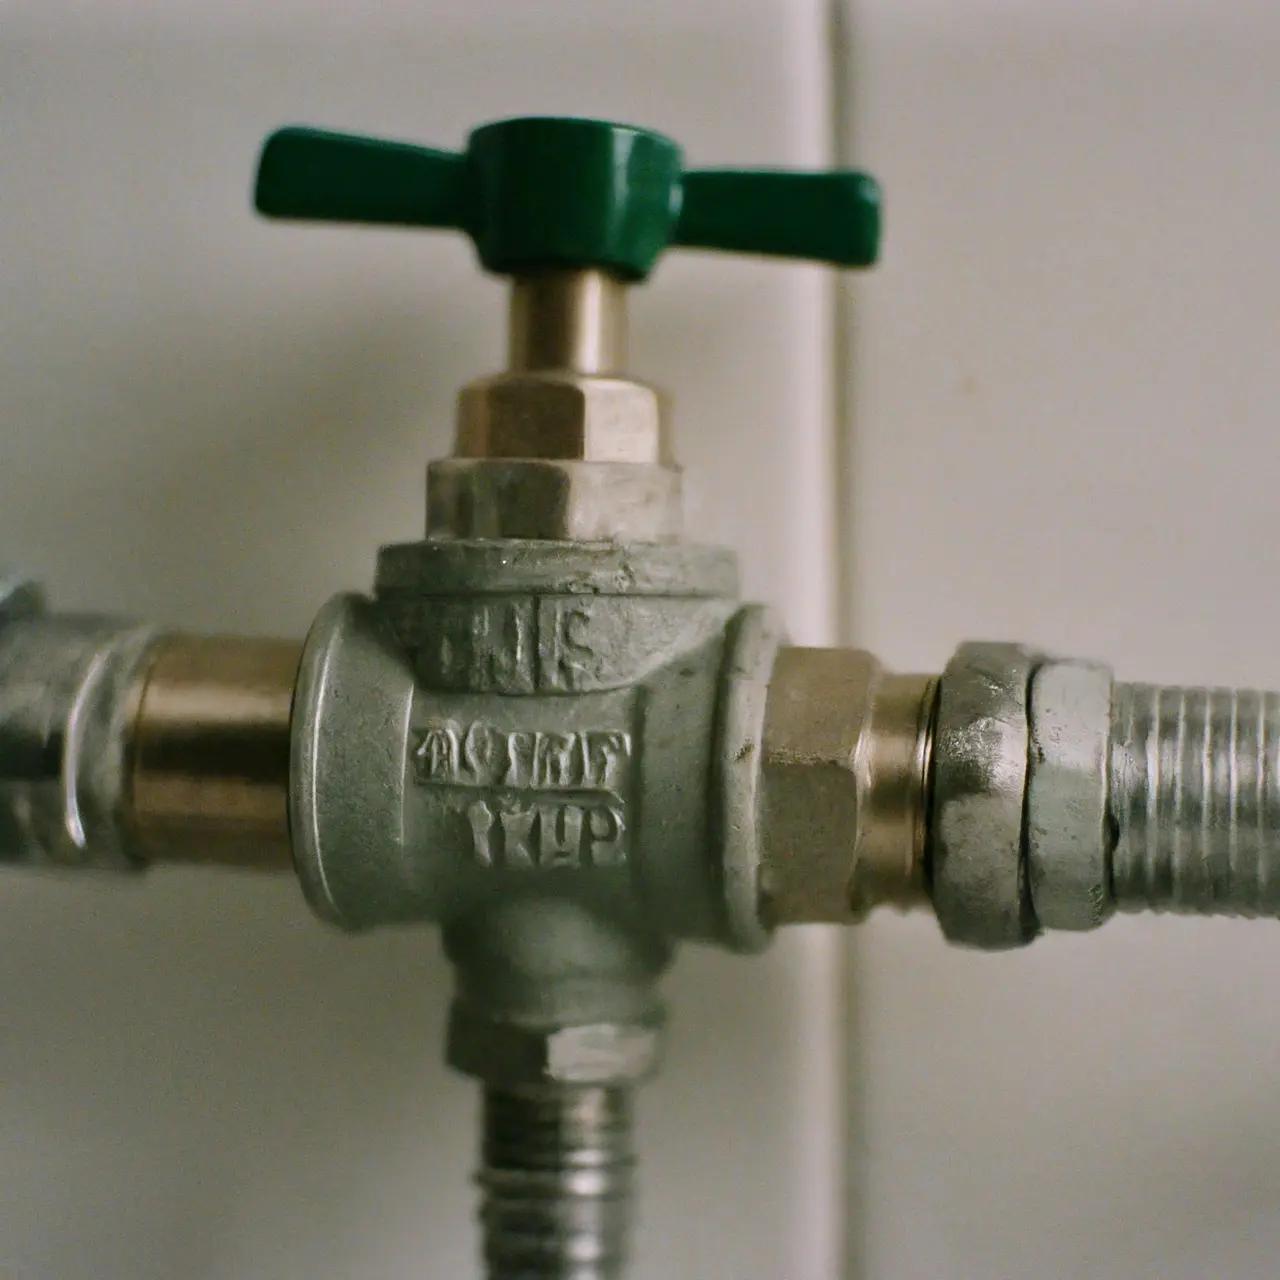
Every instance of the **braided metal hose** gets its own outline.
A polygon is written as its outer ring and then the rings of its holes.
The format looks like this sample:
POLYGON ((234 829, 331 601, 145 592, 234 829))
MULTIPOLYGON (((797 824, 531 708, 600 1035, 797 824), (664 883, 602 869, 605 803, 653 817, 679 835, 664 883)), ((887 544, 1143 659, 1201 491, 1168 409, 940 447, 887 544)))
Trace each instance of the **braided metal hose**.
POLYGON ((617 1087, 548 1085, 508 1090, 488 1088, 483 1097, 483 1168, 477 1177, 485 1196, 480 1213, 484 1236, 484 1254, 490 1280, 617 1280, 624 1270, 634 1165, 631 1090, 617 1087))
POLYGON ((1112 881, 1117 907, 1122 910, 1154 910, 1246 916, 1280 915, 1280 694, 1231 689, 1177 688, 1118 683, 1113 687, 1110 762, 1110 808, 1117 830, 1112 859, 1112 881))

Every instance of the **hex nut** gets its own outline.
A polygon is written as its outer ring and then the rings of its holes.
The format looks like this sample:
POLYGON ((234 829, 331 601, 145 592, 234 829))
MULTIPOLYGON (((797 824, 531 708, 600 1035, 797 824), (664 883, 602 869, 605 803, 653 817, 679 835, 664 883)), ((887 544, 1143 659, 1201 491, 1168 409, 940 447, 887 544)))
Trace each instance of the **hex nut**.
POLYGON ((1009 949, 1031 942, 1038 930, 1029 889, 1023 841, 1023 816, 1030 739, 1027 706, 1029 685, 1041 656, 1018 645, 993 643, 962 644, 948 664, 941 680, 934 750, 932 897, 937 917, 946 937, 955 943, 991 950, 1009 949))
POLYGON ((678 539, 682 526, 681 473, 672 466, 542 460, 479 460, 454 458, 431 462, 428 472, 428 535, 462 538, 635 542, 663 542, 678 539))
POLYGON ((1037 918, 1046 929, 1083 930, 1099 927, 1115 909, 1110 873, 1111 836, 1108 815, 1108 787, 1112 678, 1109 667, 1077 661, 1048 661, 1039 667, 1032 678, 1029 699, 1031 745, 1027 786, 1027 854, 1031 896, 1037 918))
POLYGON ((505 373, 470 383, 462 389, 458 397, 456 454, 466 458, 548 459, 609 463, 654 464, 669 462, 661 394, 656 388, 634 380, 557 371, 505 373))
POLYGON ((450 1014, 447 1055, 449 1066, 495 1087, 509 1088, 546 1083, 576 1085, 637 1084, 654 1075, 660 1063, 661 1027, 655 1024, 600 1023, 541 1029, 494 1021, 474 1014, 456 1003, 450 1014))
POLYGON ((764 723, 760 815, 764 891, 769 917, 776 923, 824 922, 849 923, 863 919, 873 907, 886 903, 905 908, 924 901, 926 746, 936 681, 927 676, 892 675, 867 651, 783 647, 774 662, 764 723))

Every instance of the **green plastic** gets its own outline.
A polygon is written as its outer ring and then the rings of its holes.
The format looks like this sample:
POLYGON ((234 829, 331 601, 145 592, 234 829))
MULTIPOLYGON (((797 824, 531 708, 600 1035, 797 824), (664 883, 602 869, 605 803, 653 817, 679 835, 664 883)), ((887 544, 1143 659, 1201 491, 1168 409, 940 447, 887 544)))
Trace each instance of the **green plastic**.
POLYGON ((632 280, 646 277, 666 247, 681 246, 820 261, 843 267, 868 267, 876 261, 880 228, 880 191, 873 179, 856 171, 684 171, 680 146, 659 133, 610 122, 565 118, 523 118, 488 124, 473 131, 464 154, 306 128, 284 128, 267 139, 258 168, 255 203, 261 214, 280 218, 456 229, 470 235, 487 270, 508 275, 548 268, 602 268, 632 280))

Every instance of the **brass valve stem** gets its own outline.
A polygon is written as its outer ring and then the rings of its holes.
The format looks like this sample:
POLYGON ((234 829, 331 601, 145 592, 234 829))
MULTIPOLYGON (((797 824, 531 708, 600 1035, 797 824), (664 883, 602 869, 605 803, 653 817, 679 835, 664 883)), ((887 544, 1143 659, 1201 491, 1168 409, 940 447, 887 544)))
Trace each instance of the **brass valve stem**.
POLYGON ((625 283, 607 272, 596 269, 551 271, 515 278, 511 292, 509 334, 509 367, 512 372, 556 370, 586 375, 618 375, 626 368, 628 330, 625 283))
POLYGON ((126 819, 146 860, 287 870, 293 866, 288 823, 291 704, 301 651, 297 642, 257 639, 172 636, 160 640, 134 691, 136 709, 129 755, 126 819))

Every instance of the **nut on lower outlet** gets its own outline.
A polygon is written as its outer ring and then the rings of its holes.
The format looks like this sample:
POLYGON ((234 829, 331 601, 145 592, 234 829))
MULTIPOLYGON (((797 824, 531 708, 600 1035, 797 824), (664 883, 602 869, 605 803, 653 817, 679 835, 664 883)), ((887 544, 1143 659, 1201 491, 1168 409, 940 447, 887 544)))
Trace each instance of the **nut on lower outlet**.
POLYGON ((655 1074, 660 1064, 662 1030, 659 1024, 599 1023, 538 1028, 488 1018, 455 1004, 450 1016, 447 1056, 451 1066, 496 1088, 515 1088, 545 1084, 572 1085, 638 1085, 655 1074))

